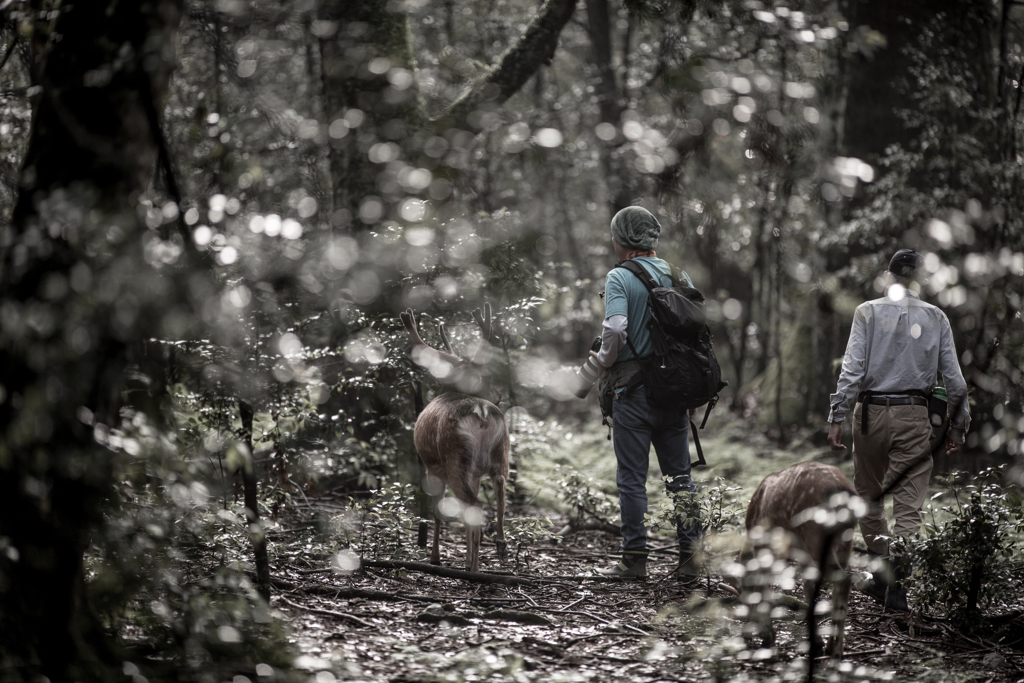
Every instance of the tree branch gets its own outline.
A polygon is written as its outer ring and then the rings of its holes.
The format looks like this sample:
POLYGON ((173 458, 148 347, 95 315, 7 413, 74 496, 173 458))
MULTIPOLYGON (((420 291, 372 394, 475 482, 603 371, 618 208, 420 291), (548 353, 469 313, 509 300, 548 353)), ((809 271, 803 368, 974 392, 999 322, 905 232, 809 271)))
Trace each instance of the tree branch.
POLYGON ((497 107, 509 99, 523 86, 542 64, 550 64, 555 52, 561 31, 572 17, 576 7, 576 0, 547 0, 520 40, 505 52, 499 63, 437 117, 433 121, 444 121, 458 127, 468 127, 470 115, 482 106, 489 108, 497 107))
POLYGON ((5 67, 7 62, 13 53, 17 45, 18 41, 18 34, 16 33, 10 44, 3 57, 0 61, 0 71, 5 67))
POLYGON ((490 574, 453 569, 417 562, 378 560, 362 560, 361 567, 396 569, 405 569, 409 571, 417 571, 442 577, 460 579, 481 583, 512 585, 532 585, 533 581, 515 576, 500 574, 490 574))

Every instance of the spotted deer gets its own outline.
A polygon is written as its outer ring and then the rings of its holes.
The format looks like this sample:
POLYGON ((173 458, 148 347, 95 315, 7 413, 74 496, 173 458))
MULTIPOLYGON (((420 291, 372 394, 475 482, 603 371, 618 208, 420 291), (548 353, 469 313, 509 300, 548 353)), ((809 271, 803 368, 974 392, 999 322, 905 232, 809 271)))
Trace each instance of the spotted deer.
POLYGON ((424 488, 432 497, 435 521, 430 563, 440 564, 439 536, 442 516, 439 508, 444 502, 445 486, 450 486, 455 497, 463 506, 462 516, 467 529, 467 570, 478 572, 483 514, 478 497, 480 482, 485 477, 491 477, 497 503, 497 549, 501 563, 508 559, 504 531, 505 487, 509 472, 510 437, 504 417, 496 405, 476 395, 489 390, 489 380, 502 359, 491 344, 493 329, 490 306, 486 305, 485 316, 474 310, 474 316, 482 332, 481 342, 470 360, 464 360, 453 349, 442 324, 440 330, 445 352, 430 347, 421 338, 411 308, 400 316, 413 341, 412 356, 416 363, 425 367, 443 383, 453 385, 462 390, 443 393, 428 403, 417 418, 414 430, 414 444, 427 472, 424 488))
MULTIPOLYGON (((792 560, 804 568, 804 587, 808 605, 813 605, 817 596, 818 575, 830 578, 833 584, 832 601, 833 629, 826 646, 826 654, 835 658, 841 657, 844 647, 845 620, 851 586, 851 581, 847 568, 852 549, 853 528, 859 506, 863 505, 850 482, 837 467, 814 462, 802 462, 766 477, 757 488, 748 506, 745 521, 747 536, 738 561, 749 573, 763 566, 755 549, 756 545, 764 543, 771 531, 782 531, 782 542, 776 545, 777 555, 792 560)), ((754 604, 750 608, 759 627, 763 648, 774 644, 774 632, 770 623, 771 602, 767 601, 762 605, 754 604)), ((743 587, 746 595, 759 588, 748 583, 743 587)))

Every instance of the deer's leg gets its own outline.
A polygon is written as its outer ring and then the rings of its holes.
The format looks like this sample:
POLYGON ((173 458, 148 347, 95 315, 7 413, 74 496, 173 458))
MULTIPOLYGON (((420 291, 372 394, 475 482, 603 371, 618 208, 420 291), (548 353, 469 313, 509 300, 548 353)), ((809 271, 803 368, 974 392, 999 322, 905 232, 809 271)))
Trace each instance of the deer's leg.
MULTIPOLYGON (((429 563, 440 566, 440 556, 439 541, 442 521, 440 509, 440 505, 444 498, 446 483, 445 479, 436 475, 428 469, 424 482, 423 488, 430 498, 430 507, 434 520, 434 531, 429 563)), ((425 542, 425 530, 421 528, 421 534, 425 542)))
POLYGON ((502 564, 506 563, 508 558, 507 545, 504 529, 504 520, 506 504, 506 482, 504 477, 498 476, 492 478, 497 504, 497 535, 496 546, 499 560, 502 564))
POLYGON ((476 498, 476 494, 480 488, 480 477, 475 477, 470 481, 466 482, 466 487, 461 495, 466 506, 463 518, 466 524, 466 570, 471 571, 480 571, 480 541, 483 537, 483 510, 480 506, 480 501, 476 498))
MULTIPOLYGON (((831 643, 831 635, 826 643, 826 641, 820 628, 822 619, 818 616, 817 609, 818 605, 815 601, 815 586, 818 579, 804 579, 804 588, 806 600, 809 607, 807 612, 811 613, 817 627, 815 631, 816 633, 815 643, 813 651, 817 652, 819 656, 827 643, 831 643)), ((803 565, 805 572, 807 567, 812 565, 803 565)), ((807 623, 807 629, 811 628, 810 623, 807 623)), ((820 594, 818 597, 820 602, 822 597, 820 594)))
POLYGON ((434 530, 431 554, 430 555, 430 563, 436 565, 440 565, 439 536, 440 538, 441 520, 440 515, 435 510, 434 530))
MULTIPOLYGON (((847 569, 850 555, 852 551, 852 541, 848 541, 844 538, 843 542, 835 544, 832 560, 832 576, 833 586, 832 599, 833 631, 828 640, 825 652, 827 656, 837 659, 841 659, 844 649, 845 622, 849 603, 852 579, 847 569)), ((848 530, 844 535, 849 534, 852 538, 852 530, 848 530)))
POLYGON ((833 633, 829 636, 825 652, 827 656, 836 659, 841 659, 843 654, 845 642, 845 623, 852 581, 849 575, 843 570, 844 577, 835 582, 832 595, 833 609, 833 633))
POLYGON ((482 526, 478 524, 471 525, 467 523, 467 542, 468 546, 467 557, 467 571, 474 572, 479 572, 479 552, 481 541, 481 536, 482 526))
POLYGON ((774 604, 774 597, 769 586, 763 593, 760 601, 749 606, 749 612, 747 616, 747 623, 743 629, 744 637, 751 643, 757 643, 760 648, 768 648, 775 645, 775 633, 771 621, 771 614, 774 604))
POLYGON ((484 515, 478 497, 481 476, 464 473, 461 478, 449 481, 457 499, 464 504, 463 519, 467 537, 467 553, 466 566, 468 571, 475 572, 479 571, 479 552, 484 515))

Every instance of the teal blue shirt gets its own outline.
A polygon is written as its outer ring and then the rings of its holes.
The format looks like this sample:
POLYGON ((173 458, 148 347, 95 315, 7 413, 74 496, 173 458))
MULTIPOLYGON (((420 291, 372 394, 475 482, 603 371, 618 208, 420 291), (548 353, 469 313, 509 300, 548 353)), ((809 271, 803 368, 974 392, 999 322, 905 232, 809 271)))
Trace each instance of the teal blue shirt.
MULTIPOLYGON (((605 319, 618 315, 627 316, 627 336, 642 358, 648 356, 654 351, 647 326, 650 316, 647 306, 648 292, 642 281, 631 272, 624 268, 614 268, 606 275, 605 292, 605 319)), ((651 257, 640 257, 631 259, 641 264, 655 280, 664 286, 672 286, 672 267, 663 259, 651 257)), ((619 350, 617 362, 635 358, 628 345, 619 350)), ((681 284, 692 287, 692 282, 685 272, 680 271, 681 284)))

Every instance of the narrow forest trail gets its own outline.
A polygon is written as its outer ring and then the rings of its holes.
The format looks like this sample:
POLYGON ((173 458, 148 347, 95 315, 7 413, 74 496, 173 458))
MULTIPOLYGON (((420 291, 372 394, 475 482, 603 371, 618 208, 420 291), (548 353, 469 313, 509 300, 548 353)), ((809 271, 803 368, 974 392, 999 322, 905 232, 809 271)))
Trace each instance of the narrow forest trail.
MULTIPOLYGON (((677 557, 670 537, 653 538, 649 580, 638 582, 612 582, 592 577, 596 569, 609 566, 617 555, 618 537, 603 531, 576 531, 510 547, 510 563, 500 567, 492 540, 485 536, 481 571, 525 580, 521 585, 478 583, 401 569, 364 568, 354 573, 340 574, 334 556, 321 550, 339 547, 337 537, 310 545, 311 528, 335 529, 339 519, 352 519, 343 502, 326 496, 293 510, 269 536, 278 553, 274 606, 289 620, 301 656, 297 664, 316 674, 318 683, 340 680, 393 681, 677 681, 730 680, 744 675, 753 679, 806 680, 807 629, 801 612, 786 609, 802 600, 802 591, 787 591, 776 609, 776 650, 748 649, 741 636, 743 621, 734 617, 737 600, 719 586, 718 564, 733 555, 738 533, 708 539, 710 573, 695 587, 681 586, 670 577, 677 557)), ((822 664, 832 680, 1021 680, 1024 652, 955 633, 941 621, 884 612, 861 592, 853 591, 844 662, 833 669, 822 664)), ((739 487, 736 504, 744 506, 760 477, 803 459, 833 460, 825 449, 805 444, 781 451, 756 437, 737 439, 744 426, 729 422, 713 437, 704 438, 710 467, 698 476, 706 481, 724 475, 739 487)), ((607 475, 609 454, 602 451, 603 433, 563 436, 572 458, 594 478, 607 475)), ((364 559, 424 559, 426 552, 416 547, 414 524, 407 518, 386 553, 364 554, 364 559)), ((552 531, 562 528, 569 518, 539 506, 544 497, 536 492, 511 510, 512 519, 547 518, 552 531)), ((442 548, 443 566, 461 570, 465 549, 461 526, 446 524, 442 548)), ((525 461, 520 464, 522 487, 544 478, 525 461)), ((657 472, 651 472, 652 490, 658 489, 657 472)))

